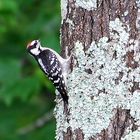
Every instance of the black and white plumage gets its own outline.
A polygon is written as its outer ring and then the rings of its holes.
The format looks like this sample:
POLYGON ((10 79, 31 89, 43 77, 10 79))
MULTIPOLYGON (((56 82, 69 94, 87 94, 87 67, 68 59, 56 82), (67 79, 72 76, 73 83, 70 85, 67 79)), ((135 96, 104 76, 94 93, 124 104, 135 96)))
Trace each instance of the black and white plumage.
POLYGON ((48 77, 53 83, 57 90, 58 90, 62 97, 64 102, 68 104, 68 97, 66 88, 65 84, 67 72, 68 72, 69 62, 70 59, 64 59, 57 53, 53 50, 49 48, 47 48, 41 47, 39 40, 35 40, 28 44, 27 46, 27 50, 37 61, 39 65, 42 70, 48 77))

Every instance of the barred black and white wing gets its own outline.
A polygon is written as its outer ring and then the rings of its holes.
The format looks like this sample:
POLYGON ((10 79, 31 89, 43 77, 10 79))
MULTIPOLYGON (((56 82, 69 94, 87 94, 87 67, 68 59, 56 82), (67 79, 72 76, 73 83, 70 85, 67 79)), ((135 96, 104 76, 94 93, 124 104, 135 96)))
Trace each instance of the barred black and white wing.
POLYGON ((38 57, 37 55, 37 60, 38 62, 40 67, 43 71, 53 83, 57 90, 58 90, 62 97, 64 102, 67 103, 68 103, 68 99, 67 92, 64 79, 62 72, 62 68, 60 63, 58 59, 57 58, 57 57, 53 52, 48 49, 46 49, 39 53, 38 57))

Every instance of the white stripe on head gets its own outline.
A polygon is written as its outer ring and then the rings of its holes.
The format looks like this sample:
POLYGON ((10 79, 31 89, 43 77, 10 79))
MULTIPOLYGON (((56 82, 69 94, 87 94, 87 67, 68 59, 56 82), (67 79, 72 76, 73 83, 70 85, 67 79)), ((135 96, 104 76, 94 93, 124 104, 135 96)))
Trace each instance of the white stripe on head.
POLYGON ((30 45, 33 46, 36 42, 36 40, 35 40, 31 42, 30 45))
POLYGON ((36 46, 34 48, 30 50, 33 55, 38 55, 40 53, 40 49, 39 49, 41 46, 39 40, 36 40, 32 41, 30 45, 33 46, 34 45, 36 46), (37 45, 35 45, 35 44, 36 44, 37 45))

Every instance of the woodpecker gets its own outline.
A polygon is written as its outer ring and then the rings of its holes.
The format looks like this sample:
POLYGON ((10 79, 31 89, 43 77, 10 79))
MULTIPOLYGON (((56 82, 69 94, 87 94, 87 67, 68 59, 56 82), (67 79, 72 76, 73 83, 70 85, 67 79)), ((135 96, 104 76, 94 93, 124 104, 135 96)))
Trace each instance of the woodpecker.
POLYGON ((39 40, 35 40, 33 41, 27 45, 27 50, 35 59, 38 63, 41 69, 45 74, 51 80, 53 84, 61 95, 64 102, 64 103, 68 104, 68 98, 66 86, 66 76, 69 70, 68 71, 70 64, 70 58, 66 59, 62 58, 58 53, 51 49, 46 47, 42 47, 40 42, 39 40))

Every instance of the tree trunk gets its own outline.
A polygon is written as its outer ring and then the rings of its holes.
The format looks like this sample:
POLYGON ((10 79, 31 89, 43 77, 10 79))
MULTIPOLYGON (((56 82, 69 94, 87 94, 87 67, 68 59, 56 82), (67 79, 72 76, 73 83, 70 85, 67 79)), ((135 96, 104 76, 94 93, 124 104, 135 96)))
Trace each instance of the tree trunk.
POLYGON ((56 109, 56 119, 57 123, 56 138, 58 140, 120 140, 120 139, 124 140, 131 139, 140 140, 140 73, 140 0, 61 0, 62 17, 61 36, 62 53, 64 57, 73 53, 74 57, 74 61, 72 73, 69 74, 67 83, 69 99, 69 113, 64 114, 63 110, 63 102, 58 102, 56 109))

